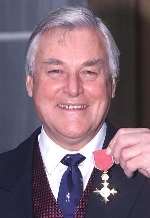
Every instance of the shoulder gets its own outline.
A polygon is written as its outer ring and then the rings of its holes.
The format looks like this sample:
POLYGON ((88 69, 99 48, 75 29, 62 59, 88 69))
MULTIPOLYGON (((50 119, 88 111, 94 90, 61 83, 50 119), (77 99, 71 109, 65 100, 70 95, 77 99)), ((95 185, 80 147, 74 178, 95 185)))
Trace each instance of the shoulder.
POLYGON ((0 154, 0 173, 5 172, 9 172, 7 171, 11 168, 12 171, 15 171, 15 168, 20 166, 23 165, 24 161, 25 163, 28 158, 29 160, 30 155, 32 155, 33 144, 37 143, 38 136, 41 130, 41 128, 37 128, 32 134, 32 135, 14 149, 0 154))

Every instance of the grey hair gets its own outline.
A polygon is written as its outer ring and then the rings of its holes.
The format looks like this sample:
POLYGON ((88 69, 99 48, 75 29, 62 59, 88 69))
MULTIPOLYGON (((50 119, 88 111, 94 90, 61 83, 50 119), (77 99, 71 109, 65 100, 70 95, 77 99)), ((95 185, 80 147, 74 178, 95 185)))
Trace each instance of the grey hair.
POLYGON ((36 27, 31 36, 29 40, 26 55, 26 64, 25 68, 26 70, 26 74, 32 74, 34 70, 35 59, 38 46, 41 35, 45 32, 57 27, 63 28, 70 29, 81 27, 94 28, 99 32, 102 33, 105 39, 106 49, 108 56, 109 67, 111 76, 115 79, 118 77, 119 73, 119 54, 120 56, 119 50, 112 35, 109 30, 100 18, 96 17, 91 10, 88 9, 83 7, 66 7, 62 8, 59 8, 56 10, 49 13, 47 17, 42 20, 40 24, 36 27))

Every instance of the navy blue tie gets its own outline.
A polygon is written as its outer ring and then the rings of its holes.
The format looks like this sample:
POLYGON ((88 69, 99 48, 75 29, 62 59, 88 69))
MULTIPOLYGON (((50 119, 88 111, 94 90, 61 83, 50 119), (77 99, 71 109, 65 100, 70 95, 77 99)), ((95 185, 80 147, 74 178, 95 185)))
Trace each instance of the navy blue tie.
POLYGON ((63 212, 64 218, 73 218, 75 213, 75 211, 78 205, 83 192, 83 181, 81 173, 78 167, 78 166, 85 158, 84 156, 78 153, 79 154, 69 154, 64 157, 60 162, 69 167, 67 169, 65 172, 62 177, 60 184, 57 202, 58 202, 59 206, 63 212))

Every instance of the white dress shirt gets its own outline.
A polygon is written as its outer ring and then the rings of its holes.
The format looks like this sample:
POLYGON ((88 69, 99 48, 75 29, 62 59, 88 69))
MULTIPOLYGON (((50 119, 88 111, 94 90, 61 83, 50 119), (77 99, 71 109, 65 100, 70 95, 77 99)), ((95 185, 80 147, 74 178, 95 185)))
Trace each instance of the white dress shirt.
POLYGON ((86 158, 83 162, 79 164, 79 168, 83 177, 83 183, 84 191, 88 182, 94 167, 94 161, 92 153, 96 150, 102 148, 106 134, 106 123, 104 123, 101 128, 97 134, 88 144, 78 151, 70 151, 65 149, 61 147, 49 138, 43 128, 42 129, 40 134, 38 138, 40 150, 43 161, 45 168, 46 173, 50 187, 55 198, 56 199, 57 199, 59 190, 59 187, 62 176, 67 168, 68 167, 64 165, 60 162, 62 159, 66 154, 70 154, 79 153, 85 156, 86 158))

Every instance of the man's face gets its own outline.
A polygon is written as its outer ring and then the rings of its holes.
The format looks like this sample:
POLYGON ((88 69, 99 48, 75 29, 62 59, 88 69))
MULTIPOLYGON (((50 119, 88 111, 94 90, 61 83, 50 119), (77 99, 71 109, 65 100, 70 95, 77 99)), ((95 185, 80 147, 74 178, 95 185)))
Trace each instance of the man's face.
POLYGON ((44 33, 41 38, 36 56, 35 67, 33 76, 29 75, 27 77, 26 83, 29 96, 33 97, 36 110, 46 132, 49 137, 61 146, 70 150, 75 150, 79 149, 88 143, 95 135, 100 128, 106 116, 109 106, 113 89, 108 67, 108 59, 105 48, 103 36, 99 36, 96 30, 84 28, 77 28, 72 30, 58 29, 44 33))

